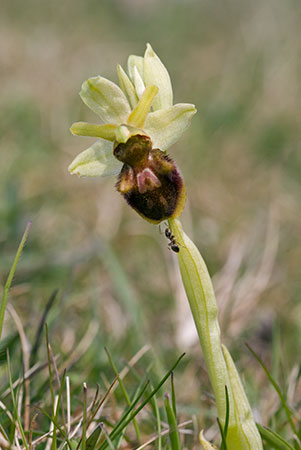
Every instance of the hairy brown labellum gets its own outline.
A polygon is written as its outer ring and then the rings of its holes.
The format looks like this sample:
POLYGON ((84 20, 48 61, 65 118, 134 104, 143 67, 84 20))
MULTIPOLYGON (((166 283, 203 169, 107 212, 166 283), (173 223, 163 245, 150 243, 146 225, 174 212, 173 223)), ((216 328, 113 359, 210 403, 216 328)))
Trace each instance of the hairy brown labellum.
POLYGON ((182 178, 173 160, 159 149, 153 149, 151 141, 149 137, 140 135, 134 135, 124 144, 118 144, 114 150, 114 156, 120 161, 124 163, 116 184, 117 189, 127 201, 129 205, 139 213, 145 219, 153 223, 158 223, 166 219, 178 217, 181 213, 184 207, 186 198, 185 193, 185 186, 182 178))

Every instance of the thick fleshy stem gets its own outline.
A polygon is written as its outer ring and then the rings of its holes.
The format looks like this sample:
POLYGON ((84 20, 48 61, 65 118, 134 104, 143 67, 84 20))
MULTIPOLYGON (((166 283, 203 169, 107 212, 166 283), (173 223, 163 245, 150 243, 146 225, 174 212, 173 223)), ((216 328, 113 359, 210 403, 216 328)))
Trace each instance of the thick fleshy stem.
POLYGON ((233 377, 233 370, 229 370, 229 360, 226 361, 223 352, 220 335, 220 328, 218 322, 218 310, 211 279, 204 261, 195 245, 183 231, 181 223, 172 218, 169 222, 169 226, 180 248, 178 255, 178 261, 183 283, 192 313, 207 367, 210 380, 216 400, 218 416, 223 425, 225 422, 227 405, 226 401, 225 386, 227 386, 229 399, 229 421, 227 435, 228 448, 232 450, 262 450, 262 445, 261 439, 257 430, 247 398, 241 394, 242 385, 229 379, 233 377), (244 426, 246 419, 249 426, 244 426))

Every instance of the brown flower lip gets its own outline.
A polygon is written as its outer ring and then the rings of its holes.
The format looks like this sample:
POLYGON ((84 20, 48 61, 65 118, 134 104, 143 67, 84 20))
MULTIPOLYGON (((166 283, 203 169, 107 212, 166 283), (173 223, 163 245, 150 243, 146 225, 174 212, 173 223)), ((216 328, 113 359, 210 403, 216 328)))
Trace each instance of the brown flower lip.
POLYGON ((159 149, 152 148, 152 143, 149 137, 144 135, 136 135, 129 138, 127 142, 119 144, 114 148, 114 156, 120 161, 124 163, 120 173, 116 184, 116 188, 126 200, 131 207, 146 220, 152 223, 157 224, 164 220, 178 217, 181 213, 185 205, 186 195, 185 196, 186 189, 182 178, 173 160, 159 149))

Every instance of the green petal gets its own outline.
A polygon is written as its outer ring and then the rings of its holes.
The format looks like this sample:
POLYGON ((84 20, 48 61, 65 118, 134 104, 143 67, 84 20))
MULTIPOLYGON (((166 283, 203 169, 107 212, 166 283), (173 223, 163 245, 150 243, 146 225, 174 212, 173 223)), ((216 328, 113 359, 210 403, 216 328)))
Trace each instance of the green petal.
POLYGON ((92 124, 84 122, 77 122, 72 124, 70 130, 73 135, 81 136, 85 136, 96 137, 111 141, 113 142, 115 139, 115 131, 118 125, 112 124, 103 124, 105 125, 92 124))
POLYGON ((120 86, 122 90, 126 96, 132 108, 135 108, 138 102, 138 99, 134 86, 123 69, 119 64, 117 67, 117 71, 119 79, 120 86))
MULTIPOLYGON (((145 132, 151 137, 154 147, 158 148, 164 151, 178 140, 186 129, 189 127, 191 120, 196 111, 195 105, 190 104, 177 104, 167 109, 155 111, 147 115, 144 128, 145 132)), ((156 97, 153 103, 156 101, 156 97)))
POLYGON ((173 95, 171 83, 169 75, 167 70, 159 58, 154 52, 149 43, 147 46, 144 57, 144 81, 146 86, 151 85, 155 85, 159 88, 159 92, 156 98, 153 103, 153 109, 154 111, 165 108, 169 108, 173 103, 173 95))
POLYGON ((128 59, 127 68, 128 66, 128 73, 131 80, 134 81, 134 68, 136 67, 142 79, 143 79, 143 72, 144 58, 139 56, 134 55, 130 55, 128 59))
POLYGON ((98 76, 86 80, 82 85, 80 95, 85 104, 98 115, 106 123, 113 123, 118 124, 126 122, 127 118, 131 111, 130 106, 125 95, 117 85, 102 77, 98 76))
POLYGON ((135 90, 139 99, 141 98, 145 89, 145 85, 143 80, 136 66, 134 67, 133 76, 133 80, 135 88, 135 90))
POLYGON ((113 155, 113 146, 110 142, 100 139, 87 149, 79 154, 70 165, 68 169, 71 174, 75 174, 81 177, 84 176, 92 177, 97 176, 102 176, 102 177, 115 175, 120 172, 122 165, 113 155))
POLYGON ((142 96, 137 106, 131 113, 128 119, 128 125, 138 128, 143 128, 144 123, 154 99, 158 92, 158 88, 155 86, 148 86, 144 91, 142 96))

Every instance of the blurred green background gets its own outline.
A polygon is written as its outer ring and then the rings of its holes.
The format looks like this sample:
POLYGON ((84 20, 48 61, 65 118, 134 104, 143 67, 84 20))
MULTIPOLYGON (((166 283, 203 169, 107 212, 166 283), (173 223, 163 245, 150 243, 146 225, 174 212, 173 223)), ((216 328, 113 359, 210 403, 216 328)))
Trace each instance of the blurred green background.
MULTIPOLYGON (((1 196, 0 213, 1 279, 4 283, 19 241, 28 220, 33 221, 28 242, 17 271, 9 300, 20 316, 28 338, 32 343, 47 301, 55 289, 60 290, 48 317, 50 339, 55 353, 65 360, 75 351, 76 355, 70 370, 74 390, 83 381, 94 387, 103 370, 112 381, 103 347, 109 346, 119 370, 145 343, 150 345, 160 373, 166 372, 180 352, 187 351, 186 361, 176 373, 176 384, 181 410, 189 414, 196 413, 203 424, 209 412, 199 407, 205 400, 200 396, 209 389, 206 373, 174 259, 157 227, 145 222, 129 208, 114 188, 115 179, 79 179, 68 174, 67 167, 78 153, 88 147, 93 140, 71 136, 69 128, 73 122, 81 120, 96 122, 97 118, 81 101, 78 94, 82 81, 99 74, 117 82, 116 63, 125 68, 128 54, 142 55, 149 41, 168 69, 172 79, 175 102, 195 102, 198 111, 189 130, 170 151, 182 173, 187 186, 188 200, 182 219, 185 228, 198 246, 212 275, 218 299, 223 340, 229 347, 245 379, 257 419, 267 424, 276 400, 263 374, 243 344, 246 340, 262 356, 284 386, 300 355, 300 326, 301 308, 298 296, 300 257, 300 168, 301 42, 300 38, 301 4, 296 0, 216 0, 158 1, 119 0, 41 1, 2 0, 0 20, 0 182, 1 196)), ((7 317, 6 334, 13 333, 16 325, 7 317)), ((45 361, 45 351, 40 348, 40 359, 45 361)), ((139 368, 143 371, 148 364, 147 358, 139 368)))

